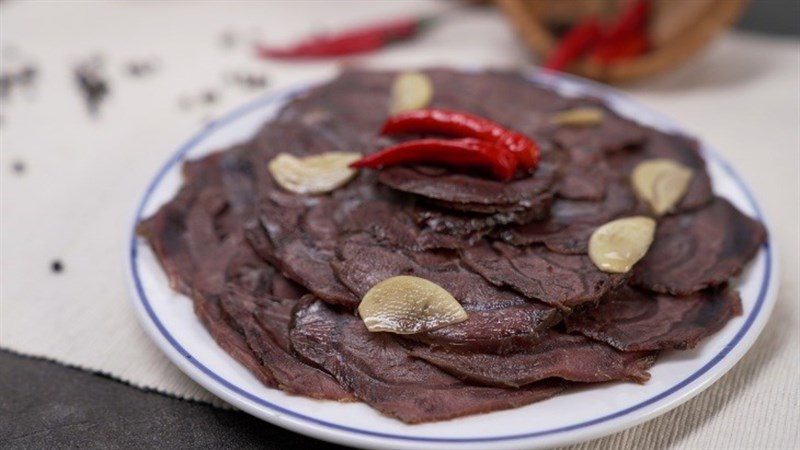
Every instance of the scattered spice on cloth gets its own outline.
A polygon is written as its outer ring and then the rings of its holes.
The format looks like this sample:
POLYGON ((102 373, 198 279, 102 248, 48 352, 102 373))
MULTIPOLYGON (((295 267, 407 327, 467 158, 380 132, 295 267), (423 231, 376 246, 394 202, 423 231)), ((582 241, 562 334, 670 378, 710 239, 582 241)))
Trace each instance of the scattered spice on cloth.
POLYGON ((60 273, 64 270, 64 266, 62 262, 60 260, 56 259, 51 264, 51 271, 54 273, 60 273))
POLYGON ((108 81, 103 72, 103 61, 101 57, 96 56, 77 65, 74 70, 75 79, 82 95, 86 103, 89 113, 94 116, 98 114, 100 105, 110 92, 110 86, 108 81))
POLYGON ((33 86, 38 76, 38 71, 37 67, 30 63, 20 65, 14 64, 8 64, 4 61, 3 70, 0 74, 0 98, 5 99, 9 98, 13 92, 22 89, 26 89, 33 86))
POLYGON ((25 172, 26 167, 23 161, 17 160, 19 161, 15 161, 12 165, 12 169, 14 173, 21 174, 25 172))
POLYGON ((127 62, 124 67, 125 73, 131 77, 136 78, 140 78, 151 74, 157 70, 159 66, 159 61, 155 58, 149 58, 147 59, 133 59, 127 62))
POLYGON ((226 83, 245 89, 251 90, 262 89, 268 85, 268 80, 266 75, 258 73, 253 73, 242 71, 228 72, 223 77, 226 83))

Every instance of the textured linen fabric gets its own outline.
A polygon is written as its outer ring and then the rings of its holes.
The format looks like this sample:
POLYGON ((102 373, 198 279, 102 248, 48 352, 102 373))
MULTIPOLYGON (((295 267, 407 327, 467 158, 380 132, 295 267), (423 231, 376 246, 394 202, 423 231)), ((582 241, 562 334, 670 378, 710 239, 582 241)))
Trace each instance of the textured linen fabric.
MULTIPOLYGON (((270 91, 334 73, 335 63, 286 64, 254 61, 244 43, 227 50, 220 43, 221 34, 231 29, 248 39, 260 35, 288 40, 317 29, 402 14, 431 12, 449 8, 444 2, 349 2, 344 4, 287 2, 212 3, 208 2, 13 2, 2 5, 0 31, 3 47, 13 44, 20 59, 35 61, 41 73, 34 89, 3 99, 0 141, 0 221, 0 347, 106 374, 137 386, 180 397, 223 404, 186 377, 152 344, 138 324, 128 298, 123 257, 133 209, 147 181, 173 150, 201 127, 204 122, 262 93, 223 86, 225 72, 244 69, 269 74, 270 91), (71 70, 81 59, 97 53, 104 55, 111 91, 96 119, 87 115, 71 70), (161 61, 153 75, 134 79, 123 74, 124 62, 153 55, 161 61), (216 103, 183 110, 177 106, 181 96, 198 95, 211 87, 218 93, 216 103), (49 270, 52 259, 63 260, 64 271, 56 275, 49 270), (11 169, 15 161, 25 161, 25 173, 15 174, 11 169)), ((794 448, 800 441, 800 349, 798 285, 800 174, 800 43, 735 33, 715 43, 702 57, 667 75, 624 87, 628 94, 671 117, 722 152, 752 186, 772 223, 772 240, 781 257, 781 284, 777 306, 760 338, 740 363, 704 393, 661 417, 618 434, 572 448, 794 448)), ((499 13, 459 9, 419 40, 347 63, 398 67, 436 65, 512 67, 525 60, 525 51, 499 13)), ((4 53, 3 67, 12 60, 4 53)))

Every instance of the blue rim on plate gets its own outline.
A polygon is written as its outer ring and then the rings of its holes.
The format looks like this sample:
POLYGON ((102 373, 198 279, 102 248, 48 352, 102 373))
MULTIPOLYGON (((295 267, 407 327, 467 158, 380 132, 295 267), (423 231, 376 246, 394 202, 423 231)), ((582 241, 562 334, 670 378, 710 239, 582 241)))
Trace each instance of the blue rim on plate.
MULTIPOLYGON (((136 210, 128 254, 132 280, 142 306, 157 329, 173 348, 191 364, 230 391, 249 400, 276 412, 331 429, 367 436, 417 442, 444 443, 483 443, 527 439, 557 434, 585 428, 625 416, 657 402, 682 389, 708 372, 729 354, 747 333, 761 311, 767 297, 772 275, 773 252, 769 240, 763 245, 766 255, 761 284, 756 302, 744 323, 731 340, 705 365, 672 387, 633 406, 590 420, 567 426, 532 432, 509 435, 467 438, 449 437, 430 437, 403 435, 378 432, 336 424, 296 412, 259 397, 233 384, 193 357, 170 333, 156 315, 142 286, 138 264, 138 240, 135 229, 152 194, 167 172, 184 159, 186 154, 215 130, 247 114, 274 102, 284 101, 308 89, 304 87, 283 92, 268 94, 237 109, 217 121, 211 123, 177 150, 169 160, 162 166, 148 186, 145 193, 136 210)), ((767 224, 752 193, 735 170, 715 152, 703 146, 703 154, 721 166, 745 195, 758 220, 767 224)), ((559 74, 558 78, 601 90, 608 98, 609 88, 575 77, 565 77, 559 74)), ((533 82, 539 82, 550 85, 556 80, 551 73, 535 71, 527 76, 533 82)), ((620 96, 612 91, 611 96, 620 96)))

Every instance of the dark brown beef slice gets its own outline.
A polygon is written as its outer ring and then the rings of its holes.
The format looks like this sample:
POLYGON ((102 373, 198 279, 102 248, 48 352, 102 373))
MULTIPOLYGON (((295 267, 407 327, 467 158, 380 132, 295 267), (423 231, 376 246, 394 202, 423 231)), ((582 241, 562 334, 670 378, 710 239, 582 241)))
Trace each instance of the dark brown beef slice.
POLYGON ((225 204, 218 168, 221 154, 214 154, 201 160, 187 163, 184 168, 186 182, 177 196, 158 210, 155 214, 140 224, 136 231, 147 240, 165 271, 173 288, 191 297, 196 314, 220 347, 249 369, 263 384, 270 386, 278 386, 276 380, 251 351, 242 335, 235 330, 220 306, 220 295, 224 289, 226 272, 224 266, 237 254, 237 249, 242 243, 240 235, 234 232, 234 228, 220 229, 221 224, 233 228, 235 220, 218 220, 221 215, 234 210, 225 204))
POLYGON ((512 224, 525 224, 535 220, 544 220, 549 214, 552 199, 549 195, 541 198, 540 202, 530 208, 519 211, 497 212, 493 214, 481 214, 477 213, 453 211, 431 205, 415 203, 410 209, 409 213, 418 226, 435 234, 445 234, 457 237, 463 242, 468 245, 475 242, 497 227, 512 224))
POLYGON ((313 398, 343 401, 351 401, 355 399, 326 373, 317 368, 297 359, 291 352, 288 334, 292 310, 298 301, 293 299, 281 299, 264 295, 257 298, 245 290, 231 286, 223 296, 222 306, 245 337, 249 346, 258 357, 261 363, 271 374, 276 386, 289 393, 313 398))
POLYGON ((625 275, 605 273, 596 268, 587 255, 569 255, 552 252, 542 247, 533 247, 517 248, 498 242, 491 244, 484 242, 461 252, 462 259, 469 267, 497 286, 509 287, 532 299, 537 299, 568 311, 573 307, 586 303, 595 302, 609 291, 623 284, 628 279, 625 275))
POLYGON ((355 399, 326 373, 297 359, 291 350, 288 334, 292 311, 297 302, 305 293, 302 288, 284 277, 271 266, 256 256, 248 246, 243 245, 236 256, 231 261, 226 271, 228 282, 221 305, 229 320, 238 333, 246 338, 246 342, 275 381, 274 385, 287 392, 314 398, 344 401, 351 401, 355 399))
POLYGON ((464 237, 440 232, 429 227, 417 225, 412 217, 413 213, 422 207, 416 206, 414 201, 406 196, 397 196, 384 187, 380 194, 369 201, 362 202, 343 218, 340 228, 341 232, 348 234, 366 232, 385 245, 395 248, 414 250, 441 249, 456 249, 470 244, 464 237))
POLYGON ((698 150, 699 146, 696 140, 685 136, 669 134, 655 130, 648 130, 648 137, 644 145, 639 148, 615 153, 608 156, 608 161, 611 166, 625 176, 628 177, 637 164, 647 159, 662 158, 671 159, 684 165, 694 171, 694 176, 685 195, 674 211, 679 212, 695 209, 708 203, 713 199, 713 192, 710 179, 706 169, 705 161, 698 150))
POLYGON ((507 389, 469 385, 423 361, 409 356, 393 336, 385 333, 369 333, 360 319, 351 314, 338 313, 322 301, 312 299, 296 310, 290 334, 293 349, 304 358, 315 363, 331 374, 358 398, 382 413, 408 423, 418 423, 445 420, 468 415, 518 407, 548 398, 564 390, 562 383, 551 381, 533 384, 519 389, 507 389))
POLYGON ((583 336, 577 336, 551 330, 534 345, 522 350, 512 353, 500 355, 477 352, 458 352, 418 345, 412 347, 410 354, 426 361, 459 378, 482 384, 506 387, 519 387, 545 379, 555 377, 576 382, 604 382, 618 380, 647 381, 650 377, 647 370, 654 362, 654 355, 647 352, 621 352, 603 343, 591 340, 583 336))
POLYGON ((256 134, 254 141, 259 149, 268 153, 270 158, 276 152, 285 152, 297 155, 304 155, 330 151, 367 152, 372 151, 384 141, 378 138, 379 128, 388 115, 388 98, 394 74, 390 72, 354 71, 347 70, 329 82, 315 87, 294 97, 281 111, 256 134))
POLYGON ((338 281, 328 263, 333 259, 340 226, 346 216, 361 203, 371 198, 369 182, 358 179, 345 188, 336 191, 329 195, 317 196, 290 195, 277 190, 268 191, 262 197, 258 210, 258 220, 245 223, 245 234, 250 244, 261 257, 275 265, 288 277, 324 300, 351 308, 358 304, 359 299, 338 281))
POLYGON ((502 182, 459 173, 445 172, 433 173, 413 167, 395 166, 381 171, 379 178, 380 182, 396 190, 420 196, 448 209, 489 214, 499 212, 518 211, 533 208, 541 208, 550 202, 550 190, 558 176, 558 165, 544 160, 533 175, 508 182, 502 182))
POLYGON ((633 269, 632 283, 656 292, 677 295, 687 295, 711 286, 716 286, 728 281, 730 277, 737 275, 767 239, 766 231, 763 225, 740 212, 724 198, 716 197, 712 203, 696 211, 666 217, 659 222, 654 241, 646 255, 633 269))
POLYGON ((261 361, 253 352, 247 343, 245 337, 233 327, 220 306, 220 298, 216 296, 206 296, 197 292, 192 298, 195 313, 219 346, 250 371, 260 382, 269 387, 278 387, 278 382, 268 368, 262 365, 261 361))
POLYGON ((556 186, 556 194, 562 198, 574 200, 587 200, 598 201, 604 198, 608 184, 613 175, 603 153, 599 153, 583 147, 563 149, 566 160, 563 165, 563 173, 556 186))
POLYGON ((338 250, 338 258, 332 265, 336 274, 342 282, 360 298, 378 282, 394 276, 411 275, 423 278, 438 284, 452 294, 470 315, 467 321, 428 332, 414 335, 410 338, 440 346, 479 349, 496 353, 507 352, 536 341, 544 330, 559 322, 561 316, 556 309, 542 303, 529 300, 511 291, 501 289, 487 282, 480 276, 464 268, 456 255, 426 252, 411 253, 386 248, 367 235, 362 234, 343 239, 338 250))
POLYGON ((546 219, 522 225, 506 227, 498 231, 497 235, 503 240, 514 245, 522 246, 541 243, 554 252, 572 254, 585 254, 588 250, 588 241, 591 234, 597 226, 624 215, 632 213, 638 209, 638 202, 633 192, 626 183, 620 181, 609 184, 607 193, 602 201, 582 201, 562 199, 556 199, 551 209, 551 215, 546 219))
POLYGON ((742 306, 738 294, 729 288, 721 291, 710 290, 698 292, 684 297, 677 297, 661 294, 653 294, 627 287, 611 293, 597 305, 572 315, 565 319, 568 331, 577 332, 627 352, 669 349, 685 349, 694 348, 700 340, 718 331, 733 317, 741 314, 742 306))
POLYGON ((142 228, 161 227, 147 232, 151 239, 151 246, 156 250, 168 248, 169 254, 160 253, 160 259, 165 266, 173 266, 171 273, 180 280, 193 300, 196 313, 219 345, 251 371, 264 384, 311 397, 352 401, 352 397, 331 378, 317 369, 297 361, 288 352, 288 313, 284 313, 283 341, 278 340, 280 329, 273 328, 271 336, 255 324, 250 310, 255 303, 254 296, 268 293, 299 294, 296 287, 286 282, 268 266, 255 257, 241 239, 236 211, 251 208, 244 202, 236 203, 249 193, 244 184, 236 181, 236 171, 229 167, 222 173, 220 169, 232 153, 213 155, 205 159, 187 164, 185 172, 187 180, 186 193, 164 207, 142 228))
POLYGON ((634 121, 623 117, 610 110, 601 100, 586 98, 572 100, 571 108, 588 106, 601 108, 605 111, 604 118, 599 124, 591 126, 554 126, 552 138, 562 149, 584 149, 594 154, 611 153, 639 146, 648 139, 647 129, 634 121))

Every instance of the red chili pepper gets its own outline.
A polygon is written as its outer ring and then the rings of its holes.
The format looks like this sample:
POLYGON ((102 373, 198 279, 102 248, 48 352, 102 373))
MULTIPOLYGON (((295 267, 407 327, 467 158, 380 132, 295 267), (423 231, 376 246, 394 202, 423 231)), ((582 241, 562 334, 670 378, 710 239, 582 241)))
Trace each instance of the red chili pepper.
POLYGON ((603 44, 608 45, 613 45, 624 40, 628 37, 634 34, 643 33, 646 28, 650 12, 650 0, 632 0, 627 9, 620 14, 617 19, 608 29, 606 36, 603 40, 603 44))
POLYGON ((609 28, 605 36, 592 52, 592 58, 603 65, 616 60, 636 56, 645 52, 649 45, 646 29, 651 7, 651 2, 647 0, 632 0, 627 8, 619 15, 617 19, 609 28))
POLYGON ((422 133, 432 133, 467 138, 474 138, 489 142, 494 142, 501 145, 513 153, 521 167, 526 170, 533 168, 538 163, 539 153, 538 146, 529 138, 521 134, 505 128, 499 124, 487 119, 467 113, 437 109, 423 109, 399 113, 389 118, 384 124, 381 133, 387 135, 422 133))
POLYGON ((553 70, 563 70, 583 54, 602 37, 602 31, 599 23, 596 17, 590 16, 571 28, 561 40, 558 45, 549 55, 546 61, 544 62, 543 67, 553 70))
POLYGON ((471 138, 457 139, 429 139, 414 140, 398 144, 368 155, 349 166, 353 168, 368 168, 379 169, 390 166, 410 164, 433 164, 459 168, 485 168, 501 181, 507 181, 513 178, 517 167, 517 161, 514 155, 506 148, 494 143, 471 138))
POLYGON ((637 56, 646 52, 649 46, 649 41, 647 35, 643 33, 635 33, 619 41, 613 46, 605 46, 599 49, 592 54, 592 58, 596 60, 599 64, 606 65, 612 62, 637 56))
POLYGON ((276 48, 261 46, 257 48, 259 56, 267 58, 284 59, 302 59, 334 57, 360 53, 377 50, 393 42, 410 38, 416 35, 419 31, 430 23, 431 18, 416 18, 414 19, 402 19, 354 29, 335 34, 314 36, 295 45, 284 48, 276 48))

